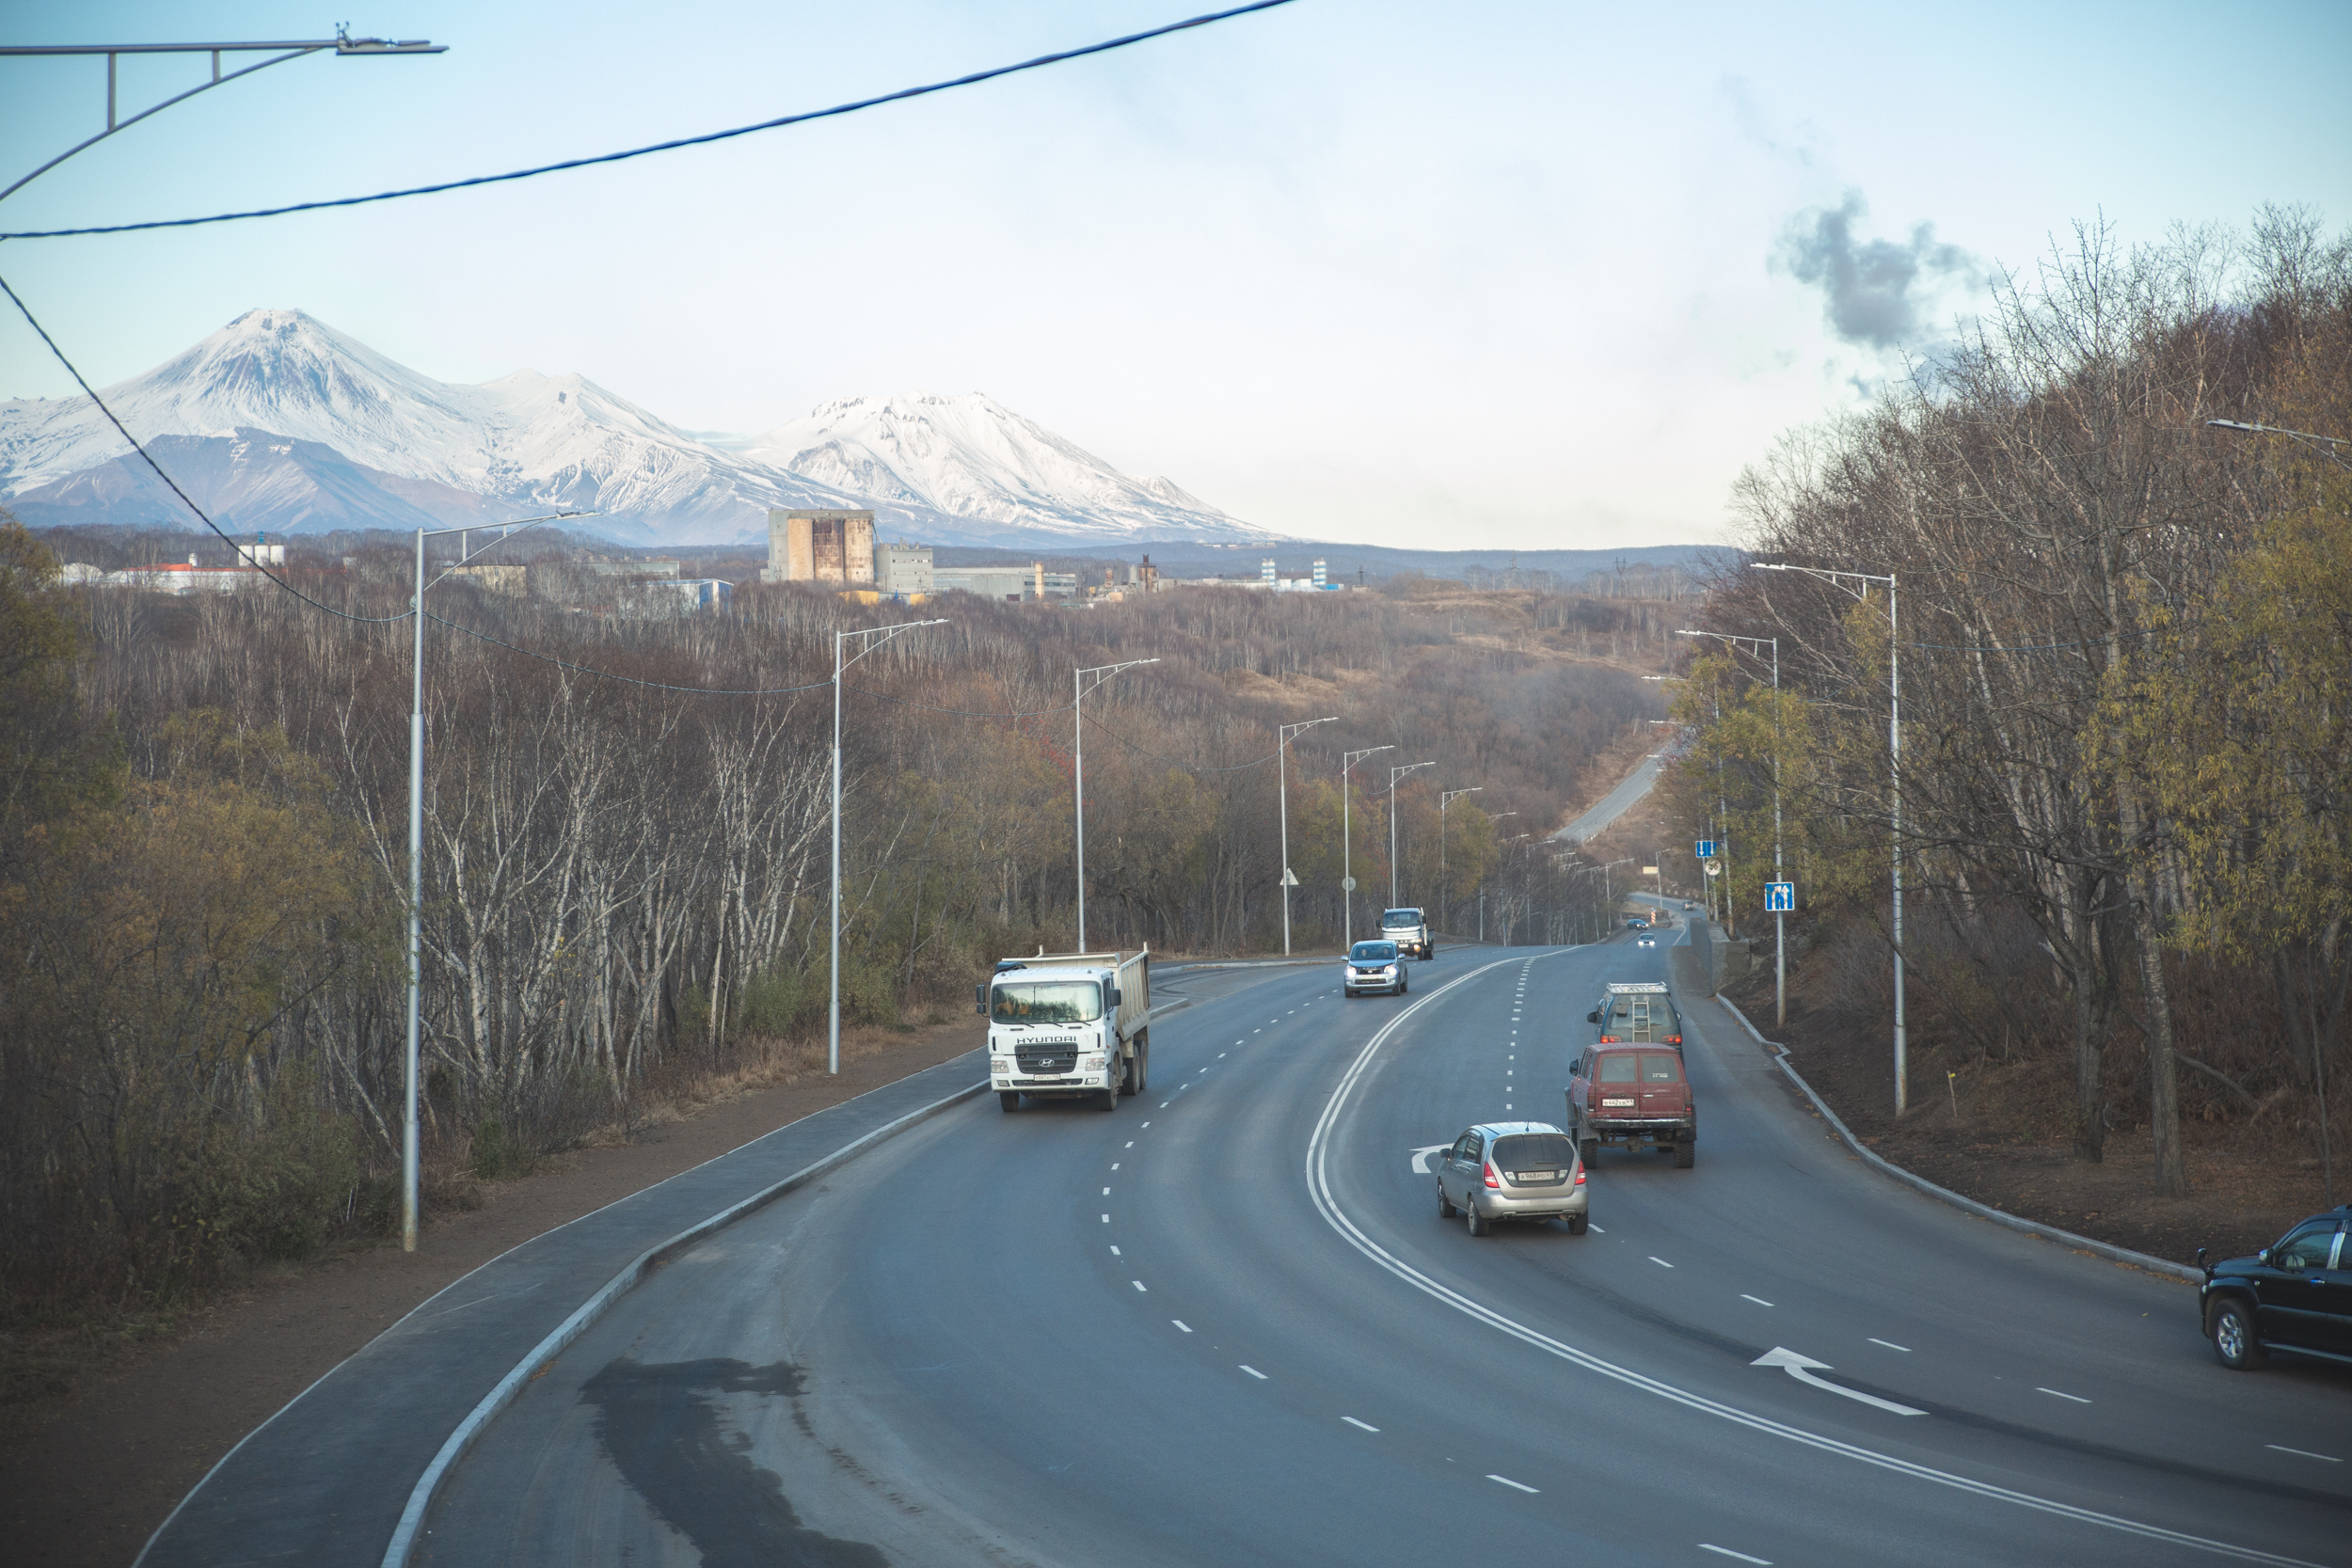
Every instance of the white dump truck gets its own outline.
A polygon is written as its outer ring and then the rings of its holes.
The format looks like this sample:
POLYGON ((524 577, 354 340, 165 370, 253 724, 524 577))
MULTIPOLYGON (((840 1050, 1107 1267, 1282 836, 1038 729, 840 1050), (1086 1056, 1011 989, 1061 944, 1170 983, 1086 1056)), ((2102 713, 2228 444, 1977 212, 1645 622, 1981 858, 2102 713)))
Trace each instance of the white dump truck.
POLYGON ((1018 1110, 1024 1094, 1036 1098, 1083 1098, 1104 1112, 1116 1109, 1120 1096, 1142 1093, 1148 1080, 1149 952, 1046 955, 1003 960, 992 980, 977 989, 978 1009, 989 1017, 990 1080, 1006 1112, 1018 1110))

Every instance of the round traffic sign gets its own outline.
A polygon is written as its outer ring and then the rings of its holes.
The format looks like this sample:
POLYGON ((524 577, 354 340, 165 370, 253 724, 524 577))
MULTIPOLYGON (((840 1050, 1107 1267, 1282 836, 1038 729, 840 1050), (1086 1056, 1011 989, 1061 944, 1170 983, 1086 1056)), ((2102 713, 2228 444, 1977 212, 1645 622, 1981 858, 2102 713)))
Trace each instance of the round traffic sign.
POLYGON ((1358 885, 1357 879, 1351 877, 1343 878, 1343 891, 1352 893, 1358 885))
POLYGON ((1711 878, 1720 876, 1723 871, 1723 863, 1718 860, 1711 860, 1706 863, 1705 869, 1706 875, 1711 878))

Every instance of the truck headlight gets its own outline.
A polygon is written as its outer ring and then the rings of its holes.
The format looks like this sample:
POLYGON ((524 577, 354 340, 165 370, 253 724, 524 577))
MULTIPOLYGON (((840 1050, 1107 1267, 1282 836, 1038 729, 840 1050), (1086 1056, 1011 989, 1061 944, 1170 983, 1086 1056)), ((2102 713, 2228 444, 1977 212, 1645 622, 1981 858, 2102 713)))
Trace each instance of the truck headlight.
POLYGON ((1078 1066, 1081 1071, 1102 1071, 1105 1062, 1105 1053, 1097 1052, 1083 1054, 1079 1057, 1078 1066))

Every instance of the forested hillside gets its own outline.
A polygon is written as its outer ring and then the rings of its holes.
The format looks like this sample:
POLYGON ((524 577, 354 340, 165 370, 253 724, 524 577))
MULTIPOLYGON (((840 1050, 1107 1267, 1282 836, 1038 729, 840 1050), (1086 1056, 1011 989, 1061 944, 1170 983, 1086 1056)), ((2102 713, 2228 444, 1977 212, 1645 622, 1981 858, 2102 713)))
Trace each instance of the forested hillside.
MULTIPOLYGON (((944 596, 920 607, 858 605, 801 586, 746 587, 719 617, 633 620, 551 599, 501 597, 453 578, 427 597, 422 984, 428 1158, 485 1169, 619 1120, 694 1074, 736 1073, 822 1024, 826 990, 834 633, 937 615, 853 665, 843 687, 843 1007, 866 1024, 961 1007, 993 958, 1074 942, 1073 670, 1147 658, 1086 699, 1083 734, 1090 942, 1205 955, 1279 949, 1277 724, 1333 717, 1293 741, 1287 763, 1294 942, 1327 952, 1342 934, 1342 753, 1392 746, 1357 765, 1347 805, 1359 932, 1388 895, 1387 766, 1428 761, 1397 790, 1400 890, 1459 930, 1484 908, 1490 936, 1531 942, 1564 929, 1573 879, 1534 846, 1608 782, 1597 759, 1655 714, 1669 607, 1399 581, 1392 591, 1311 595, 1191 588, 1086 610, 944 596), (1475 787, 1446 812, 1441 845, 1437 792, 1475 787)), ((119 587, 57 587, 49 552, 11 524, 1 592, 8 768, 0 832, 0 1117, 6 1117, 0 1240, 9 1291, 170 1291, 254 1254, 298 1253, 339 1228, 386 1223, 399 1132, 412 636, 405 554, 293 559, 290 586, 177 598, 119 587)))

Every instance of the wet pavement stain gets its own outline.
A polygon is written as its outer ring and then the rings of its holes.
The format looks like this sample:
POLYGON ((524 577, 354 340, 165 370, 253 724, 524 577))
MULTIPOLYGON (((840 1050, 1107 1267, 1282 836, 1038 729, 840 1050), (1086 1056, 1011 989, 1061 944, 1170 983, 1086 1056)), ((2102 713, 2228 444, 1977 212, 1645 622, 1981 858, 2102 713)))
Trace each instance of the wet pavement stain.
POLYGON ((725 1430, 712 1396, 743 1392, 793 1399, 802 1392, 802 1373, 788 1361, 757 1368, 737 1359, 713 1359, 670 1364, 641 1364, 624 1356, 609 1364, 585 1385, 582 1398, 596 1408, 598 1439, 625 1480, 662 1519, 691 1540, 708 1568, 884 1568, 887 1559, 872 1544, 840 1540, 803 1527, 776 1475, 751 1462, 747 1437, 725 1430))

